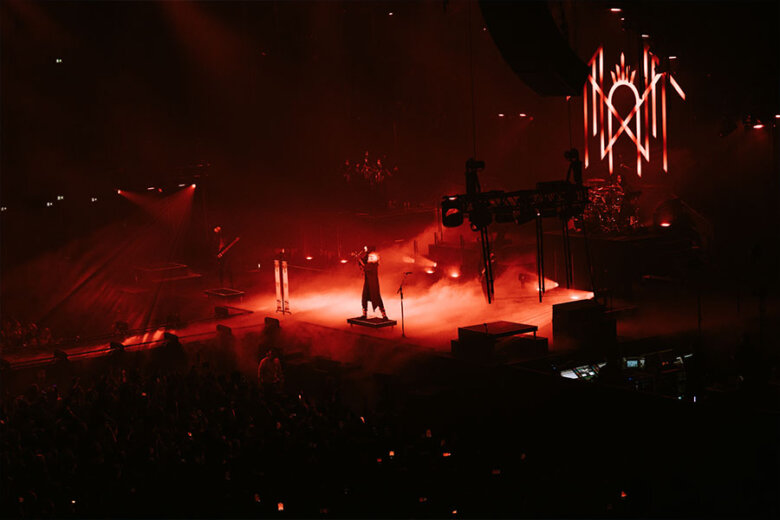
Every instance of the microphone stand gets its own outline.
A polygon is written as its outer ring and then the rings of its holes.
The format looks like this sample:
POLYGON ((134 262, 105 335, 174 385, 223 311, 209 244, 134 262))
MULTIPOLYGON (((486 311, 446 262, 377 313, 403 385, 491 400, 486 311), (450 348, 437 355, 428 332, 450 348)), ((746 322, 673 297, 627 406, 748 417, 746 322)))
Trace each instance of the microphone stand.
POLYGON ((406 277, 409 273, 404 273, 401 283, 398 290, 397 289, 397 294, 400 294, 401 308, 402 333, 402 337, 405 337, 405 331, 404 312, 403 301, 404 297, 403 296, 403 289, 406 277))

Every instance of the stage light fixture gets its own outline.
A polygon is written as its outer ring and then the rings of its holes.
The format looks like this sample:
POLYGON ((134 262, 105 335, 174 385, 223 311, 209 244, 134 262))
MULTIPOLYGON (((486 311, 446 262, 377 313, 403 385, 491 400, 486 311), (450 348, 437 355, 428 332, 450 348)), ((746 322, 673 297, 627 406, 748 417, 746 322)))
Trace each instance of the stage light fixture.
POLYGON ((196 188, 196 184, 194 182, 192 185, 191 183, 191 188, 195 189, 196 188))
POLYGON ((610 11, 614 13, 618 13, 622 12, 622 9, 617 7, 612 7, 614 8, 610 8, 610 11))
POLYGON ((53 202, 46 202, 46 207, 51 207, 53 206, 53 202))
POLYGON ((178 343, 180 338, 176 335, 172 333, 168 332, 164 332, 163 337, 164 337, 164 341, 171 343, 178 343))
POLYGON ((457 197, 447 197, 442 200, 441 208, 442 212, 442 222, 445 227, 457 227, 462 225, 464 219, 462 203, 457 197))
POLYGON ((63 60, 60 58, 56 58, 55 61, 55 63, 59 64, 63 63, 63 60))
POLYGON ((120 189, 118 189, 116 190, 117 194, 121 195, 122 194, 122 190, 120 189))
POLYGON ((0 208, 0 212, 4 212, 7 211, 8 208, 5 206, 1 206, 0 208))
POLYGON ((344 264, 348 263, 348 260, 346 259, 342 259, 341 258, 340 263, 344 264))
POLYGON ((752 128, 755 129, 760 129, 764 128, 764 125, 762 123, 758 122, 754 124, 753 124, 752 128))
POLYGON ((780 119, 780 114, 776 114, 774 117, 777 119, 780 119))
POLYGON ((665 221, 659 223, 660 227, 667 228, 671 226, 671 222, 665 221))
POLYGON ((179 186, 177 187, 180 187, 181 188, 186 186, 186 183, 181 183, 177 185, 179 186))
POLYGON ((304 258, 308 261, 310 261, 314 258, 311 256, 307 256, 304 258))
POLYGON ((527 117, 527 114, 526 113, 520 113, 517 115, 521 118, 523 118, 527 117))
POLYGON ((97 202, 98 199, 95 197, 91 197, 91 202, 97 202))
POLYGON ((60 201, 64 200, 64 196, 62 195, 57 195, 56 199, 58 200, 56 201, 60 201))
POLYGON ((153 186, 151 186, 146 189, 149 191, 154 191, 155 189, 155 187, 153 186))
POLYGON ((390 11, 392 12, 388 12, 388 16, 392 16, 390 17, 394 16, 394 12, 390 11))
POLYGON ((504 118, 505 116, 505 114, 503 113, 499 113, 498 116, 500 118, 504 118))

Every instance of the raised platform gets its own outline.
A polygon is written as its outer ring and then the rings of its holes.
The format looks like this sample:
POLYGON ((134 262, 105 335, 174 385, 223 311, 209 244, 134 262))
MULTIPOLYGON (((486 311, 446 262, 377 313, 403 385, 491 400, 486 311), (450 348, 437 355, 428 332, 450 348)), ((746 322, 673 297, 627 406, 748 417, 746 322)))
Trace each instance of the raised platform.
POLYGON ((378 318, 370 318, 356 317, 347 319, 347 323, 351 325, 355 325, 367 327, 377 329, 375 328, 380 328, 393 326, 397 326, 397 321, 393 320, 378 318))
POLYGON ((242 301, 245 293, 244 291, 228 288, 217 288, 213 289, 208 289, 204 291, 210 300, 226 303, 237 300, 242 301))
POLYGON ((538 327, 534 325, 504 321, 497 321, 458 328, 458 340, 451 341, 451 351, 456 356, 482 360, 487 360, 493 358, 500 340, 520 336, 518 340, 511 343, 511 348, 505 350, 509 357, 538 357, 547 354, 547 338, 536 338, 538 327), (523 336, 531 332, 534 336, 523 336))
POLYGON ((188 266, 186 264, 174 263, 167 263, 136 267, 135 270, 135 277, 137 282, 146 282, 157 283, 179 279, 186 279, 190 273, 188 266))
POLYGON ((532 332, 535 337, 538 327, 534 325, 525 324, 506 321, 497 321, 483 324, 459 328, 460 340, 464 339, 463 336, 475 335, 479 337, 486 337, 499 338, 532 332))

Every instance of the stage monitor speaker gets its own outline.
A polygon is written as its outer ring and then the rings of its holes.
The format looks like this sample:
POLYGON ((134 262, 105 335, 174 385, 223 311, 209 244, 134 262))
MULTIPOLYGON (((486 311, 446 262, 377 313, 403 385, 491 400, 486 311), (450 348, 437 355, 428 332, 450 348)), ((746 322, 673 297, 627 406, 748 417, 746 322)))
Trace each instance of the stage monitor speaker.
POLYGON ((229 327, 221 324, 217 324, 216 329, 218 334, 222 336, 232 336, 232 329, 229 327))
POLYGON ((216 318, 220 319, 229 317, 229 310, 227 307, 221 306, 215 306, 214 310, 216 318))
POLYGON ((265 325, 265 329, 270 331, 272 330, 276 330, 280 329, 280 322, 278 319, 269 317, 265 317, 264 323, 265 325))
POLYGON ((588 74, 588 67, 574 52, 557 26, 548 7, 548 2, 532 1, 480 0, 479 4, 487 27, 495 43, 505 60, 524 83, 541 96, 577 96, 581 94, 588 74))

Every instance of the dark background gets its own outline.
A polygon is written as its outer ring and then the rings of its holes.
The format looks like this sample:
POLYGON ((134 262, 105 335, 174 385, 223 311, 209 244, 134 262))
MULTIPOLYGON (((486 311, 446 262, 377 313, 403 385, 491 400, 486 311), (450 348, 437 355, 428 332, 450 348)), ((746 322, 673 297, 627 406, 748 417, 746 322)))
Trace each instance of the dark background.
MULTIPOLYGON (((115 191, 201 178, 203 208, 213 215, 242 214, 237 226, 255 226, 264 219, 306 218, 300 211, 355 209, 339 169, 345 160, 361 159, 365 150, 399 168, 376 199, 434 204, 441 194, 463 191, 463 161, 473 154, 469 53, 469 38, 472 45, 477 156, 487 162, 482 188, 518 189, 566 175, 563 152, 570 144, 582 148, 582 97, 572 98, 570 117, 564 97, 542 97, 525 85, 505 63, 483 21, 478 3, 435 2, 34 2, 11 0, 2 4, 2 194, 5 262, 15 259, 6 249, 26 250, 36 234, 35 250, 122 213, 115 191), (66 202, 48 213, 44 203, 63 193, 66 202), (56 237, 40 239, 57 226, 56 237), (99 196, 99 205, 89 205, 90 196, 99 196)), ((669 95, 670 174, 662 174, 657 146, 641 180, 632 178, 650 197, 645 218, 662 199, 678 195, 711 221, 722 253, 738 256, 775 230, 778 169, 776 115, 779 111, 778 3, 774 2, 723 2, 549 2, 549 7, 575 52, 586 62, 603 43, 607 65, 616 63, 621 50, 633 66, 640 51, 644 32, 658 56, 676 55, 673 70, 688 100, 669 95), (762 130, 751 129, 756 117, 768 125, 762 130), (621 4, 622 14, 608 11, 621 4)), ((585 177, 605 177, 606 161, 593 161, 585 177)), ((627 168, 636 169, 632 146, 625 146, 627 168)))

